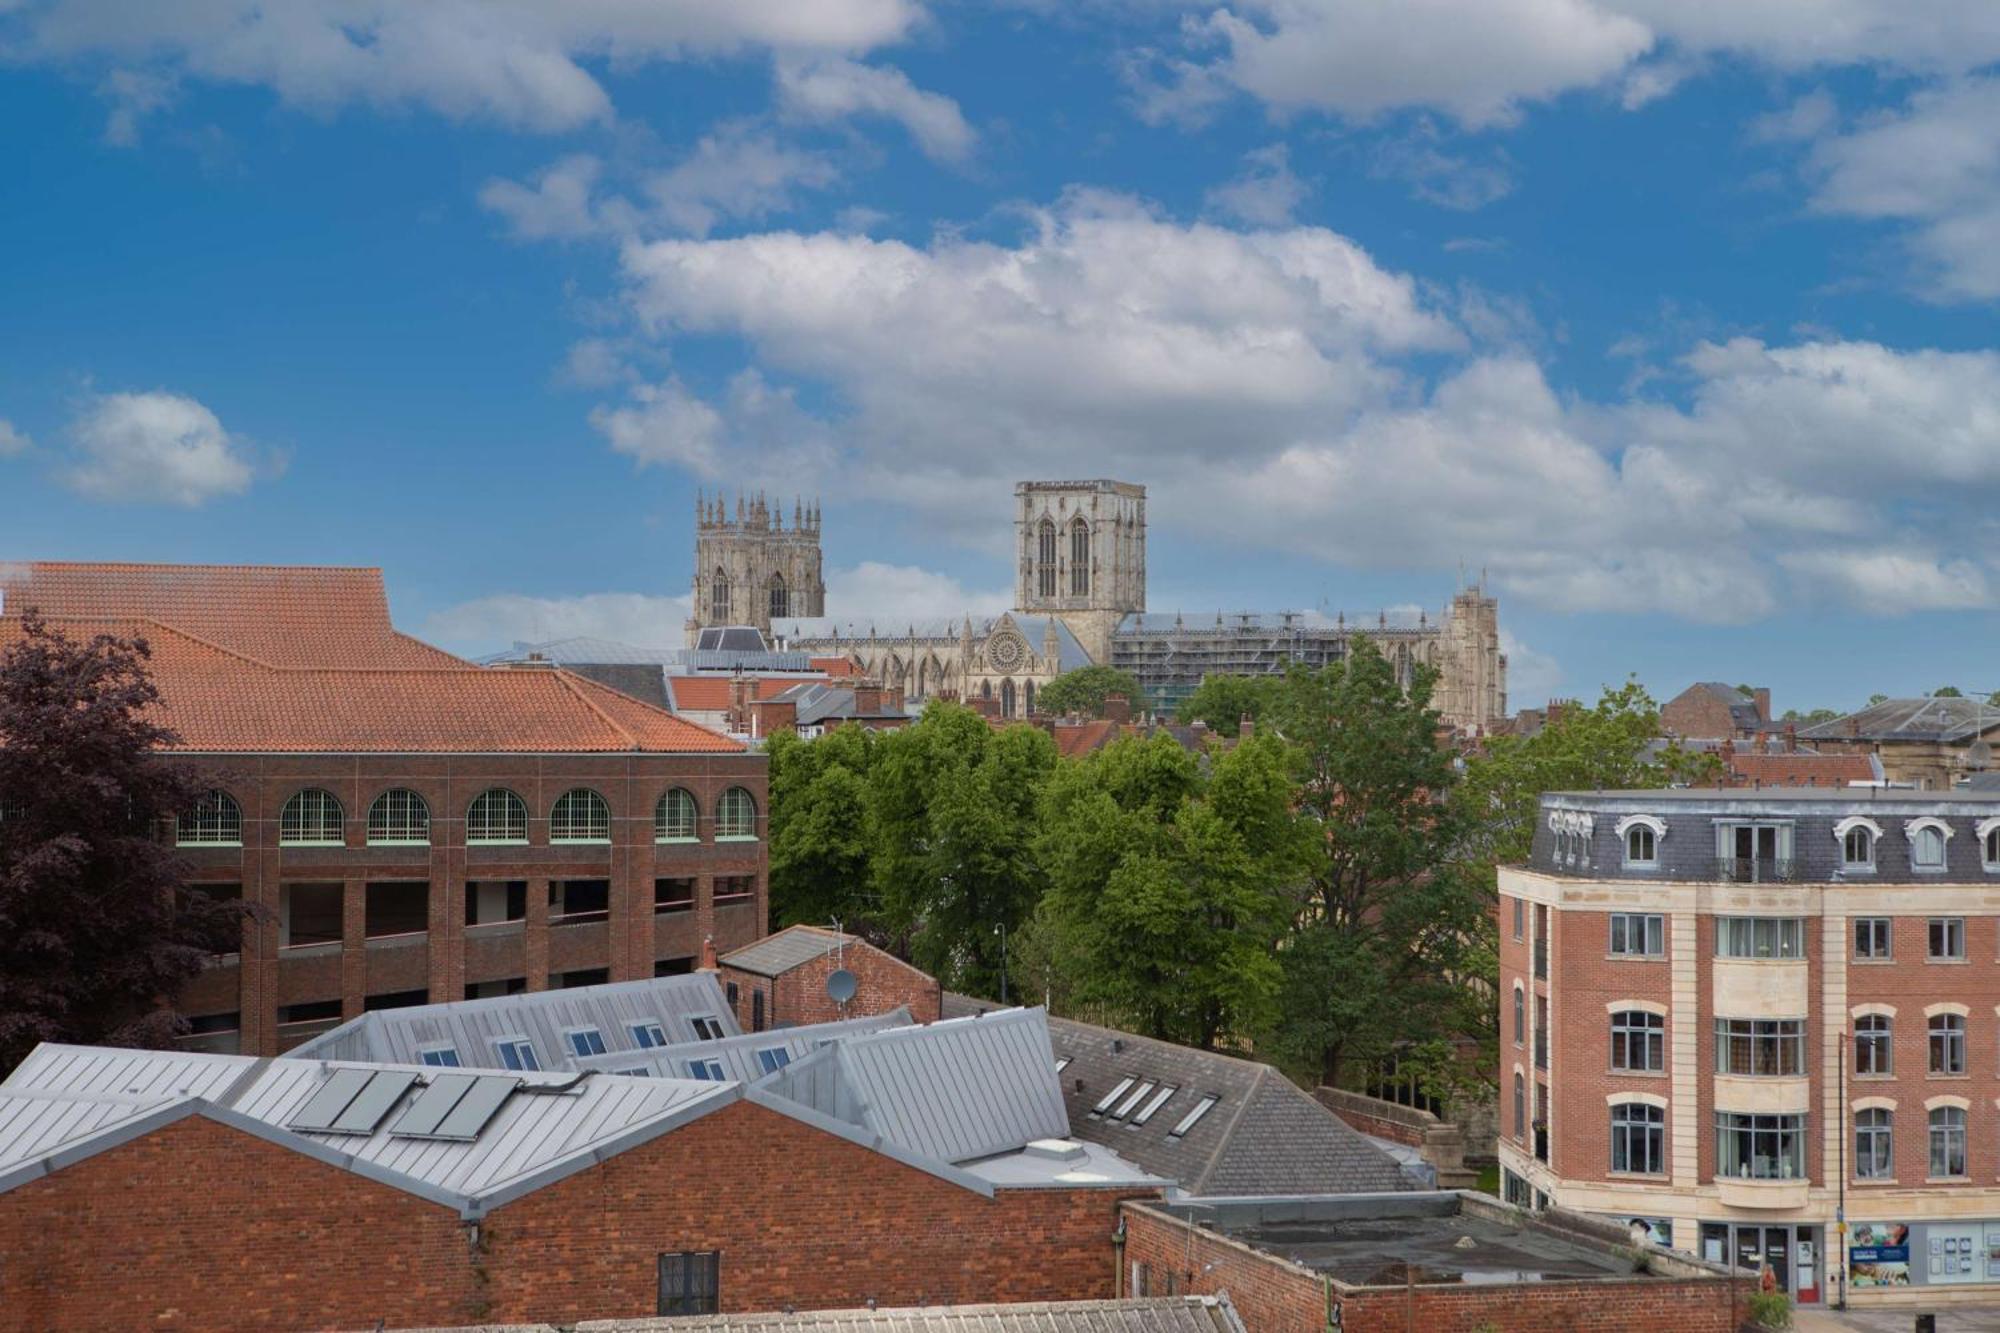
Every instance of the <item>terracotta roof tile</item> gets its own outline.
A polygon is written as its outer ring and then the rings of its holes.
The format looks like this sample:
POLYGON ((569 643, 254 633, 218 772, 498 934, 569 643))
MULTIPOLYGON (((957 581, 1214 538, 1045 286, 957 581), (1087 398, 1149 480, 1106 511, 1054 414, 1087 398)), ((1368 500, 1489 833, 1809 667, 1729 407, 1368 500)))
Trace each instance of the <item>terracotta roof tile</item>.
MULTIPOLYGON (((731 676, 678 676, 668 678, 670 695, 677 709, 685 711, 721 712, 730 707, 731 676)), ((824 682, 824 677, 799 674, 782 677, 751 677, 752 692, 750 696, 753 701, 768 700, 799 684, 824 682)))
POLYGON ((171 565, 53 562, 0 563, 0 613, 11 614, 32 605, 51 618, 153 620, 277 667, 468 667, 472 664, 396 631, 391 623, 381 570, 375 568, 171 565))
POLYGON ((1752 754, 1739 752, 1729 757, 1727 763, 1732 778, 1743 784, 1757 783, 1775 787, 1815 786, 1845 786, 1855 782, 1869 782, 1879 780, 1872 756, 1865 754, 1786 753, 1752 754))
POLYGON ((19 611, 32 603, 47 611, 52 626, 77 639, 105 633, 146 639, 162 698, 157 719, 180 735, 180 751, 204 753, 566 753, 609 752, 738 753, 744 745, 560 668, 486 670, 393 631, 378 571, 122 565, 32 565, 0 578, 8 600, 0 610, 0 651, 20 639, 19 611), (308 601, 322 595, 331 609, 324 619, 310 623, 308 601), (192 623, 169 622, 166 612, 186 613, 192 623))

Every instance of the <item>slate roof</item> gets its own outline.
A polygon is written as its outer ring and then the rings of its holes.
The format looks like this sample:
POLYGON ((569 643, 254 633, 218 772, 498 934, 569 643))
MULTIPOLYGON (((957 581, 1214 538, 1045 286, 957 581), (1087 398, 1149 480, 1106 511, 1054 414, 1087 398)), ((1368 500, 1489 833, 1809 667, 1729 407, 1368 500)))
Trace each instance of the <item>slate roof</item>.
POLYGON ((1732 725, 1741 730, 1756 731, 1770 726, 1758 711, 1755 696, 1745 693, 1734 685, 1724 682, 1706 681, 1697 683, 1692 688, 1703 690, 1725 705, 1730 712, 1732 725))
POLYGON ((1027 640, 1033 652, 1041 653, 1047 631, 1053 626, 1057 639, 1058 670, 1067 671, 1090 665, 1093 660, 1067 625, 1058 617, 1008 612, 998 616, 934 618, 893 622, 837 621, 831 618, 787 618, 773 623, 773 635, 786 642, 820 648, 846 641, 876 642, 892 648, 913 639, 922 644, 961 640, 969 619, 974 642, 982 641, 1008 622, 1027 640))
POLYGON ((1927 697, 1914 699, 1894 699, 1800 730, 1799 737, 1814 740, 1862 740, 1886 742, 1923 742, 1966 743, 2000 726, 2000 708, 1986 703, 1982 698, 1927 697))
POLYGON ((298 568, 33 564, 0 568, 0 649, 20 637, 20 610, 32 603, 47 612, 52 626, 77 639, 104 633, 147 640, 161 700, 152 715, 181 738, 173 750, 185 753, 730 753, 746 747, 591 680, 555 668, 486 671, 394 631, 377 571, 298 568))
MULTIPOLYGON (((1261 1063, 1146 1038, 1064 1018, 1049 1017, 1046 1022, 1056 1060, 1067 1061, 1058 1076, 1072 1137, 1103 1145, 1155 1175, 1174 1180, 1189 1195, 1330 1194, 1411 1190, 1420 1187, 1389 1153, 1339 1119, 1274 1068, 1261 1063), (1146 1081, 1156 1085, 1133 1114, 1169 1085, 1175 1092, 1141 1125, 1130 1124, 1132 1116, 1097 1115, 1094 1108, 1125 1079, 1134 1079, 1111 1109, 1115 1112, 1146 1081), (1217 1102, 1182 1136, 1171 1133, 1202 1099, 1213 1095, 1217 1102)), ((959 1014, 991 1006, 968 997, 948 995, 945 1012, 959 1014)))
POLYGON ((1244 1327, 1228 1297, 1188 1297, 862 1310, 809 1311, 794 1313, 736 1313, 665 1318, 585 1321, 575 1326, 577 1333, 1243 1333, 1244 1327))
POLYGON ((501 1064, 492 1043, 502 1037, 525 1036, 532 1042, 540 1066, 547 1071, 573 1067, 576 1060, 565 1030, 582 1027, 597 1028, 610 1054, 642 1051, 629 1025, 645 1020, 660 1021, 671 1044, 698 1040, 690 1021, 697 1016, 711 1017, 731 1037, 741 1031, 713 973, 694 974, 369 1011, 309 1040, 289 1053, 293 1057, 418 1064, 422 1047, 436 1043, 450 1043, 464 1067, 496 1068, 501 1064))
POLYGON ((777 977, 801 965, 835 953, 837 949, 868 947, 860 938, 812 925, 799 924, 791 926, 721 956, 719 962, 734 969, 766 977, 777 977))
POLYGON ((288 1127, 312 1096, 339 1070, 407 1071, 426 1081, 455 1071, 402 1066, 42 1044, 0 1086, 0 1191, 15 1187, 98 1147, 108 1147, 191 1114, 202 1114, 473 1214, 599 1161, 606 1154, 682 1124, 739 1096, 734 1086, 688 1081, 546 1074, 509 1074, 520 1085, 471 1141, 408 1138, 389 1132, 421 1084, 404 1093, 366 1134, 305 1133, 288 1127))
POLYGON ((580 664, 678 666, 686 662, 687 649, 637 646, 607 639, 584 636, 536 642, 516 641, 509 651, 480 659, 483 664, 501 664, 526 661, 533 657, 560 665, 580 664))
POLYGON ((703 1041, 685 1042, 633 1052, 617 1051, 600 1056, 572 1057, 566 1066, 620 1074, 640 1074, 653 1077, 690 1078, 689 1062, 697 1059, 720 1064, 725 1078, 747 1083, 755 1082, 772 1073, 759 1062, 761 1053, 782 1048, 790 1061, 801 1059, 834 1040, 911 1024, 909 1008, 901 1006, 889 1012, 827 1023, 794 1026, 703 1041))

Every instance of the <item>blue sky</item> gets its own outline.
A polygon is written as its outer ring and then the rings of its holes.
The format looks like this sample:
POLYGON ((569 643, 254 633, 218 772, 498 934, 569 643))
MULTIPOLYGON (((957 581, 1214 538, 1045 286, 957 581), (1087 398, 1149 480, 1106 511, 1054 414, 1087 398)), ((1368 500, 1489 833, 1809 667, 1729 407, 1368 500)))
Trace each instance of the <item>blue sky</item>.
POLYGON ((1154 609, 1435 607, 1483 568, 1512 642, 1516 704, 1638 675, 1663 696, 1700 677, 1772 684, 1779 708, 1853 705, 1875 690, 1997 689, 2000 463, 2000 7, 1968 1, 1665 0, 1123 0, 973 5, 897 0, 674 2, 471 0, 0 0, 0 556, 382 564, 404 627, 467 651, 577 631, 674 642, 685 607, 695 490, 748 486, 823 497, 832 613, 889 620, 1005 605, 1010 484, 1023 476, 1112 475, 1149 485, 1154 609))

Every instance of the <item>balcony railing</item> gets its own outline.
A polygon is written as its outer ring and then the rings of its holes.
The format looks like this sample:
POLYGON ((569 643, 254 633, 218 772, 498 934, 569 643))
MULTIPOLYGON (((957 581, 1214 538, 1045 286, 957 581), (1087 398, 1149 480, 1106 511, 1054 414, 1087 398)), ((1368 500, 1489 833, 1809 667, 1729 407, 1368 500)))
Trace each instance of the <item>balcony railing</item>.
POLYGON ((1798 881, 1803 871, 1801 864, 1790 858, 1760 857, 1721 857, 1716 860, 1713 878, 1719 882, 1740 883, 1790 883, 1798 881))

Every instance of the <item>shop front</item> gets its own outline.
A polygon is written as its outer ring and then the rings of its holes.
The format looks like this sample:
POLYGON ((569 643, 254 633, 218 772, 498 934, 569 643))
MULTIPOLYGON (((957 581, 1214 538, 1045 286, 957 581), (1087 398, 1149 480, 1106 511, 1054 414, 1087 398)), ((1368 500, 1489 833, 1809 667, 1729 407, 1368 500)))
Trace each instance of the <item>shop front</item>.
POLYGON ((1727 1263, 1758 1274, 1768 1266, 1779 1289, 1785 1291, 1798 1305, 1817 1305, 1824 1301, 1823 1230, 1819 1225, 1705 1222, 1701 1224, 1700 1257, 1712 1262, 1727 1263))

